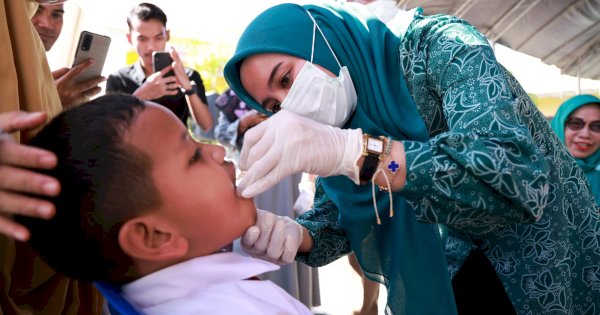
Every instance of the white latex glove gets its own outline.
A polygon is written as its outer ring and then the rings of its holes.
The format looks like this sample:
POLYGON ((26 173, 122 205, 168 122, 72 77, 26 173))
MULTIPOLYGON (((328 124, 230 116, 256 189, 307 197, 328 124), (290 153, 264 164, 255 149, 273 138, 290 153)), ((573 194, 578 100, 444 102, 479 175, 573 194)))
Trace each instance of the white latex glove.
POLYGON ((357 163, 362 153, 362 129, 342 129, 322 124, 308 119, 283 109, 265 121, 249 130, 245 135, 241 153, 239 166, 241 170, 246 172, 238 185, 238 193, 245 198, 251 198, 263 192, 287 176, 303 172, 323 176, 344 175, 359 184, 359 171, 357 163))
POLYGON ((242 249, 247 253, 254 257, 282 265, 288 264, 294 261, 297 252, 303 238, 303 227, 299 224, 290 218, 285 216, 278 216, 268 211, 257 209, 257 220, 256 225, 250 227, 242 237, 241 242, 242 249))
MULTIPOLYGON (((312 207, 314 199, 315 193, 314 188, 308 187, 308 183, 301 182, 299 185, 299 195, 295 202, 293 206, 293 210, 297 215, 301 215, 307 211, 312 207)), ((314 183, 313 184, 314 187, 314 183)))

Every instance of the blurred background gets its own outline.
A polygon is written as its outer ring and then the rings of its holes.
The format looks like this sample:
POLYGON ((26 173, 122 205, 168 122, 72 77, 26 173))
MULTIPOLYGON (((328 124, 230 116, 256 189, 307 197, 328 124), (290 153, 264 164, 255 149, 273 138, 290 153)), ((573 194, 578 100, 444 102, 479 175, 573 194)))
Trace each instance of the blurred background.
MULTIPOLYGON (((593 40, 599 40, 600 0, 573 0, 551 1, 529 0, 483 0, 475 1, 429 0, 422 1, 398 0, 397 5, 404 9, 411 9, 418 5, 424 8, 426 14, 448 13, 462 17, 474 24, 489 38, 497 40, 494 45, 499 60, 520 82, 546 116, 552 116, 560 103, 567 98, 580 92, 599 95, 600 81, 585 78, 587 74, 577 78, 577 64, 572 61, 566 75, 558 67, 542 62, 539 58, 545 56, 545 62, 557 62, 552 54, 565 50, 565 46, 574 48, 566 53, 575 56, 575 48, 586 48, 586 53, 596 56, 593 40), (537 57, 513 50, 506 45, 535 54, 537 57), (588 34, 586 38, 575 41, 575 37, 588 34), (579 11, 586 15, 577 15, 579 11)), ((227 87, 222 75, 223 66, 234 50, 238 38, 251 19, 268 7, 282 2, 307 3, 316 1, 242 0, 188 1, 156 0, 151 2, 162 8, 168 16, 168 27, 171 31, 171 44, 182 54, 185 65, 199 71, 204 81, 207 92, 222 93, 227 87)), ((80 31, 85 30, 109 36, 112 40, 109 54, 104 67, 105 76, 124 66, 136 61, 137 56, 126 40, 127 28, 126 17, 131 7, 141 1, 129 0, 71 0, 65 3, 64 28, 56 44, 49 53, 49 61, 52 69, 71 65, 80 31)), ((580 70, 588 69, 583 65, 580 70)))

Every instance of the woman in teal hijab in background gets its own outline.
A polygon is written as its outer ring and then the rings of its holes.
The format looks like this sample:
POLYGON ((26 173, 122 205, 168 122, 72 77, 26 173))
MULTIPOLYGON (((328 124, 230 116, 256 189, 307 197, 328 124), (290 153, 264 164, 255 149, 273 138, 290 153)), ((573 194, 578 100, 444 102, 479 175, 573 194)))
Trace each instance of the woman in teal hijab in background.
MULTIPOLYGON (((595 233, 599 215, 589 206, 589 190, 573 196, 565 183, 567 176, 584 180, 584 175, 569 163, 568 154, 520 85, 498 64, 486 38, 465 21, 445 15, 424 17, 419 9, 402 13, 391 23, 395 32, 357 6, 334 3, 323 6, 284 4, 266 10, 252 21, 240 38, 235 54, 225 67, 225 77, 232 89, 251 107, 268 114, 282 110, 246 133, 239 168, 248 171, 237 187, 243 197, 253 197, 282 177, 299 171, 318 174, 315 207, 291 224, 281 217, 264 220, 261 213, 256 226, 248 230, 242 242, 250 254, 283 264, 290 245, 297 260, 320 267, 354 250, 365 276, 385 284, 388 292, 386 314, 457 314, 450 279, 461 279, 472 253, 481 253, 501 291, 492 291, 490 282, 461 286, 471 290, 463 301, 457 297, 458 314, 469 308, 479 314, 542 313, 559 310, 600 308, 595 282, 578 276, 600 259, 600 245, 583 239, 595 233), (358 171, 363 164, 363 138, 355 133, 383 136, 384 158, 372 182, 391 189, 390 193, 357 183, 358 171), (329 88, 318 93, 298 93, 298 87, 309 90, 316 84, 306 84, 306 71, 317 77, 311 63, 329 76, 316 85, 329 88), (341 120, 327 120, 345 110, 351 114, 341 120), (582 210, 573 216, 566 216, 567 206, 582 210), (304 237, 297 237, 297 230, 287 227, 299 223, 304 237), (350 171, 337 166, 349 162, 354 165, 350 171), (436 224, 442 224, 443 242, 436 224), (400 171, 384 168, 398 164, 400 171), (385 213, 378 224, 377 212, 385 213), (287 228, 277 229, 274 220, 287 228), (307 113, 316 104, 325 105, 307 113), (318 101, 327 96, 330 103, 318 101)), ((470 270, 486 271, 483 263, 470 270)), ((471 280, 484 280, 476 274, 471 280)))
POLYGON ((560 106, 551 122, 552 127, 574 157, 577 163, 583 170, 588 180, 597 203, 600 203, 600 99, 595 96, 587 94, 583 94, 572 97, 566 101, 560 106))

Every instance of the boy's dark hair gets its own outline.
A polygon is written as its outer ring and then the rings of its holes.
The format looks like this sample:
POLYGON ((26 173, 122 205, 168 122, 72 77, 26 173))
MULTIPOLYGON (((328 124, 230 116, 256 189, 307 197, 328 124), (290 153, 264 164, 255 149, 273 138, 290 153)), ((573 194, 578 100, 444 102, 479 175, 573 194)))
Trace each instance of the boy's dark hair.
POLYGON ((27 227, 31 233, 30 244, 52 268, 70 277, 87 281, 101 280, 110 283, 121 284, 134 280, 137 276, 133 271, 131 259, 121 250, 118 241, 118 233, 124 222, 161 204, 160 197, 151 177, 152 164, 149 156, 142 151, 124 142, 124 135, 136 117, 145 107, 143 102, 130 95, 114 94, 101 97, 80 106, 64 111, 43 128, 32 140, 31 145, 51 151, 57 156, 57 167, 45 173, 58 179, 61 185, 61 193, 56 197, 48 199, 56 206, 56 215, 49 220, 19 216, 14 219, 27 227))
POLYGON ((133 20, 137 19, 144 22, 155 19, 161 22, 166 29, 167 22, 167 17, 163 10, 157 6, 153 4, 149 3, 141 3, 132 8, 127 18, 127 23, 131 32, 133 20))

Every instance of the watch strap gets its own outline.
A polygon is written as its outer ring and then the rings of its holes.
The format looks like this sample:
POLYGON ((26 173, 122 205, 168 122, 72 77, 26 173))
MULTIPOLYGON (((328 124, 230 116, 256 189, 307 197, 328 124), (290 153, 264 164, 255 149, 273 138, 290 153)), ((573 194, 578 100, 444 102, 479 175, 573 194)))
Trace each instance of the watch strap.
POLYGON ((181 88, 182 93, 189 96, 189 95, 193 95, 193 94, 197 93, 197 86, 195 82, 196 81, 190 81, 191 88, 188 90, 184 90, 186 89, 181 88))
POLYGON ((359 173, 359 178, 360 182, 365 183, 371 180, 377 168, 380 161, 379 160, 379 156, 375 154, 371 154, 366 155, 364 159, 362 167, 359 173))

